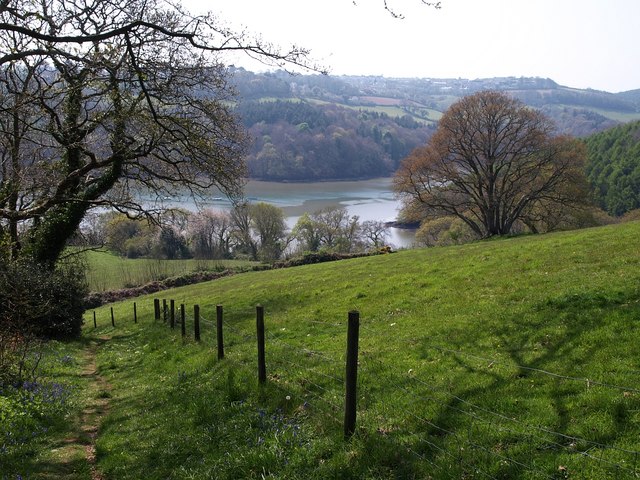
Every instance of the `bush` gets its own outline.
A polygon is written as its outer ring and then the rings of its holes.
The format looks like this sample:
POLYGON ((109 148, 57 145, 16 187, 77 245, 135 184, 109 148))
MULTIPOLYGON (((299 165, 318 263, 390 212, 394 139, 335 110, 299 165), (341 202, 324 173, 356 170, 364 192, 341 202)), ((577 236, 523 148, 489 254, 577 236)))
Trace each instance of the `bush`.
POLYGON ((278 261, 273 263, 273 268, 288 268, 298 266, 321 263, 349 259, 376 255, 394 253, 390 247, 382 247, 378 249, 370 252, 356 253, 339 253, 323 250, 316 252, 306 252, 301 256, 286 260, 278 261))
POLYGON ((0 327, 6 332, 16 332, 22 335, 32 334, 39 337, 56 338, 76 337, 80 335, 84 310, 83 298, 88 292, 83 266, 78 263, 65 263, 52 270, 27 260, 13 261, 0 261, 0 327))
POLYGON ((636 209, 626 212, 620 219, 620 221, 624 223, 624 222, 635 221, 640 220, 640 209, 636 209))
POLYGON ((419 229, 416 233, 416 240, 421 244, 425 246, 443 246, 467 243, 477 239, 478 237, 465 222, 456 217, 446 216, 424 221, 419 229))

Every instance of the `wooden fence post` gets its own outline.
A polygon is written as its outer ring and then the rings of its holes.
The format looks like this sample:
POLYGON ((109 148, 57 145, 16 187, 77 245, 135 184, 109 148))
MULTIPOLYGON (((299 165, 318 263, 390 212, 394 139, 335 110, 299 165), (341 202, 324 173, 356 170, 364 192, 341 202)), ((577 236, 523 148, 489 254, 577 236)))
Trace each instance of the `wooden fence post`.
POLYGON ((160 303, 159 299, 155 298, 154 301, 154 319, 156 320, 160 320, 161 315, 160 314, 160 303))
POLYGON ((356 420, 357 386, 358 343, 359 337, 359 311, 349 311, 348 316, 347 351, 346 356, 346 384, 345 403, 344 434, 346 439, 351 437, 355 431, 356 420))
POLYGON ((186 331, 185 312, 185 305, 181 304, 180 308, 181 324, 181 331, 182 337, 186 337, 186 331))
POLYGON ((265 340, 264 317, 264 310, 263 306, 259 305, 256 308, 257 344, 258 342, 258 379, 259 383, 266 383, 266 373, 265 350, 265 340))
POLYGON ((219 361, 224 358, 223 330, 223 305, 216 305, 216 319, 217 341, 217 357, 219 361))
POLYGON ((94 328, 97 328, 96 315, 95 309, 93 312, 93 318, 94 328))
POLYGON ((172 298, 170 301, 170 325, 171 329, 174 329, 175 327, 175 302, 172 298))
POLYGON ((196 341, 200 341, 200 310, 199 305, 194 305, 194 329, 195 339, 196 341))
POLYGON ((133 307, 134 319, 134 323, 137 323, 137 307, 136 302, 133 302, 133 307))
POLYGON ((112 326, 115 327, 115 321, 114 316, 113 307, 110 307, 111 317, 112 326))
POLYGON ((163 320, 165 324, 167 322, 168 310, 166 299, 164 299, 162 300, 163 304, 163 320))

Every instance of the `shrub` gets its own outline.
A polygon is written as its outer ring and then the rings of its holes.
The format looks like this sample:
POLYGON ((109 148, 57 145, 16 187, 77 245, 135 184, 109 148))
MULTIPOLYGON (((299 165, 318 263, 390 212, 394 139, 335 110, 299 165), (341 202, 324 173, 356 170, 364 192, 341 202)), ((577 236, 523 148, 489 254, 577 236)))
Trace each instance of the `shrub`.
POLYGON ((478 238, 470 228, 460 218, 447 216, 424 221, 419 229, 416 233, 416 240, 421 244, 427 246, 441 246, 467 243, 478 238))
POLYGON ((81 264, 72 262, 64 263, 52 270, 27 260, 11 261, 0 261, 0 327, 6 332, 17 332, 23 335, 32 334, 39 337, 58 338, 76 337, 80 335, 84 310, 83 299, 88 291, 84 273, 84 268, 81 264))
POLYGON ((627 212, 621 217, 620 221, 624 223, 624 222, 635 221, 640 220, 640 209, 635 209, 627 212))

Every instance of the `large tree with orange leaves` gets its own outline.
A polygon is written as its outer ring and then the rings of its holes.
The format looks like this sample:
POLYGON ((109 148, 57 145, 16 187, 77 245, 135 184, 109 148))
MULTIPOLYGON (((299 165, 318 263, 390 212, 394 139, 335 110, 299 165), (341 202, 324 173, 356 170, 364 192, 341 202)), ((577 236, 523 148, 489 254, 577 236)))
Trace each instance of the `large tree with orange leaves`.
POLYGON ((564 136, 555 136, 553 123, 542 113, 527 107, 517 100, 503 93, 485 91, 461 99, 447 110, 441 119, 437 130, 427 145, 414 150, 403 162, 394 179, 395 190, 404 198, 406 204, 412 204, 426 215, 434 217, 446 215, 458 216, 480 237, 509 234, 520 221, 535 231, 542 222, 550 223, 550 216, 558 216, 558 211, 575 207, 585 202, 586 186, 583 170, 586 153, 580 141, 564 136))

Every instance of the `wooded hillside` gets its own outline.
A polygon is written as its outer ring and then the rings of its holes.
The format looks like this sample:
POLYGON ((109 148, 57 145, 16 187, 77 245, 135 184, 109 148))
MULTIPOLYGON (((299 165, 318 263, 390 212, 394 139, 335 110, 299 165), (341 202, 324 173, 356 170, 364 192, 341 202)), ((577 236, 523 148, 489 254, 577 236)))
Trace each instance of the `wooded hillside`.
POLYGON ((443 112, 460 97, 482 90, 506 91, 528 105, 541 110, 557 124, 558 132, 584 137, 629 121, 640 120, 640 95, 638 90, 614 94, 600 91, 575 89, 559 85, 552 80, 539 78, 443 79, 419 79, 347 76, 303 75, 292 76, 284 72, 257 74, 240 69, 233 69, 234 81, 240 96, 236 111, 255 140, 247 158, 251 178, 284 181, 302 181, 369 178, 393 174, 402 159, 415 147, 426 143, 443 112))
POLYGON ((640 122, 633 122, 610 129, 587 138, 586 141, 589 152, 589 162, 587 166, 587 175, 593 187, 599 205, 611 215, 619 216, 631 210, 640 208, 640 122))

